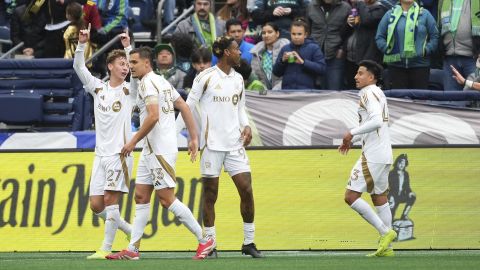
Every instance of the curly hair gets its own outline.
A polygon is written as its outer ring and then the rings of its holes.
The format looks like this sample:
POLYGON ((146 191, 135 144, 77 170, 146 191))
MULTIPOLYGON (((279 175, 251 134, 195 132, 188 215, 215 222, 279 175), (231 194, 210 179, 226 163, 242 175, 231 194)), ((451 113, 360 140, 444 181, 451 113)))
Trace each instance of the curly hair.
POLYGON ((220 59, 224 54, 224 50, 225 50, 231 45, 234 40, 232 37, 228 36, 221 36, 216 39, 212 46, 212 51, 215 56, 220 59))

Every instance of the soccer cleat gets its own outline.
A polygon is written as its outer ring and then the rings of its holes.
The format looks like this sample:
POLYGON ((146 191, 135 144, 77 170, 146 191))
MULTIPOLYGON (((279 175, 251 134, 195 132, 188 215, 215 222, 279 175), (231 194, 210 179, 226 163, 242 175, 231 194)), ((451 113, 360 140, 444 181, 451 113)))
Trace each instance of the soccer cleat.
POLYGON ((89 260, 103 260, 107 258, 105 257, 111 253, 112 252, 100 250, 97 250, 96 252, 91 255, 87 256, 86 258, 89 260))
POLYGON ((209 253, 207 258, 210 259, 217 259, 218 257, 217 249, 215 247, 209 252, 211 253, 209 253))
POLYGON ((122 250, 122 251, 115 253, 109 254, 111 255, 106 256, 107 259, 112 260, 138 260, 140 259, 140 255, 139 252, 137 252, 126 250, 122 250))
POLYGON ((376 252, 366 255, 368 257, 391 257, 395 256, 394 250, 391 248, 387 248, 386 250, 381 253, 378 253, 376 252))
POLYGON ((386 249, 387 250, 390 245, 397 236, 397 234, 394 230, 390 229, 385 235, 381 236, 379 242, 379 246, 376 253, 379 254, 383 253, 386 249))
POLYGON ((245 245, 243 243, 241 251, 243 255, 249 255, 252 256, 254 258, 264 258, 265 256, 257 249, 255 244, 253 243, 249 243, 251 244, 245 245))
POLYGON ((206 258, 213 250, 216 246, 215 240, 213 239, 208 239, 208 240, 205 244, 199 243, 196 253, 196 255, 192 258, 195 260, 202 260, 206 258))

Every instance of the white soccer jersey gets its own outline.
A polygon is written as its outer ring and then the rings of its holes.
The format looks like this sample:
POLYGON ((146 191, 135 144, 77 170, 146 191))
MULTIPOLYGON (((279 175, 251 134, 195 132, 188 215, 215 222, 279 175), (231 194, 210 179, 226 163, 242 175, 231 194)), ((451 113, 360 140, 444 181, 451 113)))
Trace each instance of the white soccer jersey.
POLYGON ((226 74, 216 66, 203 70, 195 79, 193 85, 188 97, 187 103, 192 111, 198 102, 200 106, 201 125, 201 132, 200 147, 218 151, 230 151, 239 149, 243 147, 243 142, 241 138, 241 129, 249 124, 245 108, 245 97, 244 82, 242 76, 232 68, 229 74, 226 74))
POLYGON ((360 99, 358 111, 360 126, 351 130, 351 134, 360 136, 362 141, 362 149, 367 161, 368 162, 375 163, 392 164, 393 158, 388 125, 389 117, 388 107, 386 98, 382 90, 375 85, 370 85, 363 88, 359 93, 360 99))
POLYGON ((148 134, 144 142, 144 149, 149 149, 158 155, 170 154, 178 152, 177 143, 177 139, 174 108, 174 103, 180 96, 174 87, 166 80, 161 76, 156 74, 152 71, 143 77, 139 84, 138 97, 139 97, 138 104, 140 111, 140 121, 142 125, 147 115, 145 99, 150 96, 155 96, 158 98, 159 114, 159 120, 148 134))
POLYGON ((95 153, 99 156, 111 156, 120 153, 122 148, 132 137, 131 126, 131 119, 132 109, 135 103, 136 97, 136 89, 131 90, 129 83, 125 82, 114 88, 110 86, 109 81, 105 82, 91 75, 85 65, 84 56, 83 52, 85 47, 85 44, 79 44, 75 52, 74 64, 74 68, 86 91, 91 94, 94 100, 94 106, 96 141, 95 153))

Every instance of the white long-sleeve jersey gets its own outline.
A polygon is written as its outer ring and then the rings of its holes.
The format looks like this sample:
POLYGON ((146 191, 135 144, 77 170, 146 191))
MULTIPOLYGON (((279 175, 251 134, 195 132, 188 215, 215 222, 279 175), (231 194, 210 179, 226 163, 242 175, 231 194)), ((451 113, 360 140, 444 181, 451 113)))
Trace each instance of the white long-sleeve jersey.
MULTIPOLYGON (((132 109, 135 103, 136 97, 136 89, 130 89, 129 82, 124 82, 120 85, 114 88, 110 86, 109 81, 105 82, 93 76, 86 67, 84 56, 85 44, 78 44, 75 53, 73 66, 86 91, 91 94, 94 100, 94 112, 95 120, 96 142, 95 153, 99 156, 111 156, 120 153, 122 148, 132 137, 131 126, 131 121, 132 109)), ((131 48, 126 49, 127 57, 131 48)))
POLYGON ((386 98, 382 90, 375 85, 370 85, 363 88, 358 94, 360 97, 358 112, 360 125, 350 131, 353 136, 359 136, 362 142, 362 150, 368 162, 375 163, 392 164, 393 160, 392 154, 392 150, 388 125, 389 117, 388 107, 386 98))
POLYGON ((176 126, 174 108, 174 103, 180 96, 174 87, 162 76, 158 75, 151 71, 142 78, 139 84, 138 96, 139 98, 137 103, 140 110, 140 121, 142 126, 147 115, 146 104, 146 99, 149 97, 155 97, 158 99, 159 113, 159 121, 154 125, 153 129, 149 132, 144 140, 144 149, 148 149, 157 155, 178 153, 176 126))
POLYGON ((226 74, 216 66, 203 70, 195 79, 187 100, 187 103, 192 111, 195 110, 196 105, 199 104, 201 121, 200 126, 201 130, 200 143, 200 147, 218 151, 230 151, 240 149, 243 145, 241 134, 243 128, 249 125, 247 115, 245 109, 245 93, 243 77, 232 68, 229 74, 226 74))

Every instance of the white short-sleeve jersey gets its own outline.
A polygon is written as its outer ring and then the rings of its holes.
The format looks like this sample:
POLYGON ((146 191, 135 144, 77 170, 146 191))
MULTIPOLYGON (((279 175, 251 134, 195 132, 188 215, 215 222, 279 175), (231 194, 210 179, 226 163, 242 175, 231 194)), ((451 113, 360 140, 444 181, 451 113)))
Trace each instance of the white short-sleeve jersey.
POLYGON ((147 116, 146 103, 146 98, 152 96, 158 98, 159 114, 159 120, 147 135, 143 147, 152 151, 157 155, 162 155, 176 153, 178 152, 177 141, 174 107, 174 103, 180 96, 174 87, 162 76, 156 74, 152 71, 145 75, 141 80, 139 84, 138 97, 138 106, 140 110, 140 120, 141 126, 147 116))
POLYGON ((367 161, 373 163, 392 164, 393 160, 389 129, 388 125, 389 117, 389 112, 386 98, 382 90, 377 85, 370 85, 363 88, 359 93, 360 99, 358 111, 359 117, 360 127, 374 117, 381 117, 382 123, 379 128, 366 133, 360 134, 362 142, 362 149, 367 161))
POLYGON ((105 82, 93 76, 85 66, 83 52, 85 45, 80 43, 76 48, 74 63, 74 68, 78 76, 82 82, 86 91, 91 94, 94 100, 94 112, 95 120, 96 142, 95 153, 99 156, 111 156, 120 153, 123 146, 132 138, 131 123, 131 119, 132 109, 135 103, 136 97, 135 89, 131 91, 129 82, 124 82, 118 86, 114 87, 110 86, 110 82, 105 82))
POLYGON ((216 66, 203 70, 195 79, 193 85, 188 97, 187 103, 192 111, 198 103, 200 106, 201 129, 200 148, 208 147, 206 148, 217 151, 230 151, 239 149, 243 147, 243 143, 241 137, 241 129, 248 125, 248 120, 245 108, 245 97, 244 82, 242 76, 232 68, 229 74, 226 74, 216 66))

